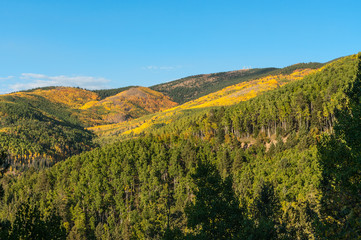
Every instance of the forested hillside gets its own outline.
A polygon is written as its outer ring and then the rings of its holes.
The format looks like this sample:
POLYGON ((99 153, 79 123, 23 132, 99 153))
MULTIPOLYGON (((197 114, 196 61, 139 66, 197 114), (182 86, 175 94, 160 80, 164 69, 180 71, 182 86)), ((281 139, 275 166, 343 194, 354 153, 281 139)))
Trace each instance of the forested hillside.
POLYGON ((269 239, 357 239, 361 238, 360 179, 361 113, 360 108, 361 90, 361 54, 346 57, 330 63, 303 78, 233 106, 200 110, 153 129, 152 133, 138 138, 115 143, 74 156, 47 169, 39 171, 28 171, 15 179, 7 173, 1 181, 2 185, 0 214, 3 238, 48 239, 269 239))
POLYGON ((277 68, 265 68, 263 69, 248 69, 226 72, 217 73, 209 74, 203 74, 184 78, 170 82, 157 85, 150 88, 152 89, 161 92, 170 97, 174 101, 181 104, 198 98, 208 94, 222 89, 228 86, 259 77, 271 72, 277 68))
POLYGON ((90 128, 93 131, 99 136, 98 142, 105 143, 119 139, 119 137, 126 138, 130 136, 142 134, 162 127, 174 122, 180 122, 189 117, 194 118, 200 114, 209 112, 209 108, 217 108, 217 107, 233 105, 242 101, 246 101, 266 92, 280 87, 291 82, 302 79, 304 77, 316 71, 318 69, 305 68, 301 68, 307 66, 314 67, 319 65, 303 64, 296 64, 286 68, 277 70, 278 75, 269 75, 253 80, 243 82, 230 86, 218 91, 197 99, 151 115, 147 115, 137 119, 116 124, 102 125, 90 128))
POLYGON ((61 105, 56 105, 47 99, 37 95, 28 95, 24 96, 21 92, 15 94, 5 95, 1 96, 0 105, 0 141, 1 149, 7 153, 8 162, 12 165, 10 171, 14 168, 21 169, 25 167, 41 167, 49 166, 72 155, 92 149, 94 145, 92 141, 94 134, 84 129, 77 118, 73 116, 71 111, 67 108, 61 105))
POLYGON ((229 86, 249 81, 249 80, 256 79, 270 75, 288 75, 296 70, 307 69, 315 69, 319 68, 324 64, 318 63, 301 63, 299 64, 295 64, 291 66, 279 69, 275 68, 248 69, 233 71, 209 74, 204 74, 192 76, 154 86, 150 88, 160 92, 161 92, 170 97, 176 102, 182 104, 189 101, 197 99, 211 93, 216 92, 229 86))
POLYGON ((0 144, 2 151, 6 152, 8 162, 11 166, 10 171, 21 170, 30 167, 42 168, 50 166, 54 163, 84 151, 88 151, 97 146, 93 141, 95 137, 93 133, 85 129, 85 127, 108 123, 120 122, 178 105, 162 94, 147 88, 138 87, 126 90, 114 96, 102 99, 94 92, 78 88, 62 87, 50 87, 3 95, 0 96, 0 144))
POLYGON ((269 137, 274 134, 286 134, 304 129, 318 132, 327 131, 331 129, 335 120, 335 111, 342 108, 348 103, 346 91, 354 80, 357 67, 357 56, 353 55, 331 63, 311 74, 306 76, 301 80, 292 82, 280 88, 265 93, 257 97, 230 107, 212 111, 208 114, 201 117, 201 119, 188 119, 188 129, 181 129, 176 126, 183 120, 169 124, 161 129, 164 132, 170 132, 174 131, 187 132, 192 134, 197 133, 201 137, 214 136, 218 133, 227 137, 230 136, 239 138, 257 136, 261 133, 269 137))

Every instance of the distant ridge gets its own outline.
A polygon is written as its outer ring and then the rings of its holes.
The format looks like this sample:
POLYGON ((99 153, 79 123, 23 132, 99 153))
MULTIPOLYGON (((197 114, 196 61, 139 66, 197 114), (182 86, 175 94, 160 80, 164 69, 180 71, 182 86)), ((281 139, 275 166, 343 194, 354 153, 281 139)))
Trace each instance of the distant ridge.
POLYGON ((111 96, 115 95, 119 93, 127 90, 134 87, 139 87, 137 86, 129 86, 125 87, 112 89, 105 89, 97 90, 93 90, 93 92, 97 93, 100 98, 100 99, 104 99, 111 96))
POLYGON ((258 68, 254 69, 247 69, 232 71, 208 74, 203 74, 192 76, 161 84, 150 87, 152 89, 161 92, 170 97, 176 102, 180 104, 193 100, 208 94, 222 89, 228 86, 252 79, 254 79, 269 73, 278 69, 276 68, 258 68))
MULTIPOLYGON (((316 69, 321 67, 325 64, 316 62, 312 62, 308 63, 301 63, 295 64, 282 68, 266 68, 244 69, 224 72, 205 74, 201 74, 190 76, 172 81, 151 86, 150 89, 161 92, 169 97, 174 101, 180 104, 197 99, 208 94, 218 91, 226 87, 243 82, 256 79, 270 75, 277 75, 282 74, 287 75, 292 73, 293 71, 303 69, 316 69)), ((139 86, 129 86, 110 89, 88 90, 97 94, 100 100, 116 95, 131 88, 141 87, 139 86)), ((32 92, 38 90, 50 90, 58 87, 53 86, 38 88, 22 91, 23 92, 32 92)), ((337 60, 337 59, 329 61, 330 62, 337 60)))

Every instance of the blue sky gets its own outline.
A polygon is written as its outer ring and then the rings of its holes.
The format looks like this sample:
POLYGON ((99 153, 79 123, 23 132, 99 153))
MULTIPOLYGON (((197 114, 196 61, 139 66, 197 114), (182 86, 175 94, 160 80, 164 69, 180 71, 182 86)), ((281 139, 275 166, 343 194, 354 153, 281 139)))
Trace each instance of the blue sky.
POLYGON ((361 51, 361 0, 331 1, 256 1, 211 0, 205 1, 190 0, 166 1, 118 1, 104 0, 100 1, 62 0, 0 0, 0 93, 8 92, 41 86, 54 85, 78 86, 90 89, 98 88, 113 88, 135 85, 149 86, 196 74, 260 67, 282 67, 296 63, 315 61, 322 62, 361 51))

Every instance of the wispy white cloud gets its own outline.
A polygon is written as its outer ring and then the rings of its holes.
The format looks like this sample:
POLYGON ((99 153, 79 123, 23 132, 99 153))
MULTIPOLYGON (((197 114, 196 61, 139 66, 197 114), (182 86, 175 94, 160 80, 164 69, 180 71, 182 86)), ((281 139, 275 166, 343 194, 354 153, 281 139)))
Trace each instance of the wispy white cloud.
POLYGON ((168 71, 182 68, 183 67, 179 65, 177 66, 157 66, 152 65, 148 66, 142 67, 143 70, 168 70, 168 71))
POLYGON ((101 77, 83 76, 65 76, 67 75, 50 76, 42 74, 32 73, 23 73, 17 77, 12 76, 4 77, 0 77, 0 80, 5 80, 12 79, 7 84, 3 84, 2 88, 0 92, 8 92, 17 91, 35 88, 41 87, 54 86, 61 86, 80 87, 92 90, 95 89, 102 89, 106 88, 110 80, 101 77))
POLYGON ((20 78, 23 79, 33 79, 31 78, 45 79, 49 77, 43 74, 29 73, 22 73, 20 78))
POLYGON ((147 67, 142 67, 143 70, 155 70, 159 68, 156 66, 145 66, 147 67))
POLYGON ((8 80, 14 78, 14 76, 9 76, 5 77, 0 77, 0 80, 8 80))

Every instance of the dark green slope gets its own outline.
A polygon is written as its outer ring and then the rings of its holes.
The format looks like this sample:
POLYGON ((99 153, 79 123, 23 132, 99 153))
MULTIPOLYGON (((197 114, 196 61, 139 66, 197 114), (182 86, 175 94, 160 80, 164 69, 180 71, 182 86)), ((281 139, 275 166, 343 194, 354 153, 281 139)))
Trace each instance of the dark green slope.
POLYGON ((159 129, 159 133, 174 132, 193 133, 202 138, 207 137, 224 136, 241 138, 256 137, 261 133, 269 137, 274 134, 279 134, 286 135, 294 131, 298 131, 304 129, 311 131, 321 132, 329 130, 333 125, 335 118, 335 110, 343 107, 347 102, 346 92, 350 85, 354 80, 357 67, 357 60, 355 55, 330 63, 326 66, 316 73, 306 76, 304 79, 290 83, 280 88, 265 93, 248 101, 243 102, 227 108, 219 108, 219 110, 213 110, 204 116, 178 120, 159 129))
POLYGON ((83 151, 90 150, 93 146, 92 140, 94 136, 92 133, 84 129, 78 119, 72 116, 72 113, 64 106, 53 103, 42 97, 34 95, 32 98, 28 98, 12 95, 1 96, 0 107, 0 126, 3 130, 0 134, 0 145, 2 150, 8 154, 8 161, 13 168, 21 169, 29 167, 43 167, 51 165, 58 161, 63 160, 72 155, 77 154, 83 151))

